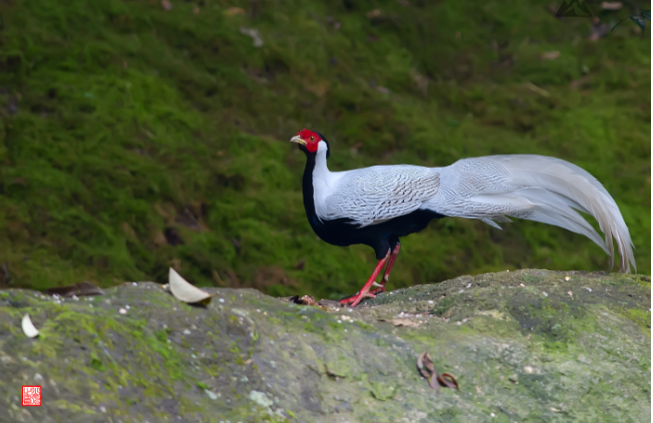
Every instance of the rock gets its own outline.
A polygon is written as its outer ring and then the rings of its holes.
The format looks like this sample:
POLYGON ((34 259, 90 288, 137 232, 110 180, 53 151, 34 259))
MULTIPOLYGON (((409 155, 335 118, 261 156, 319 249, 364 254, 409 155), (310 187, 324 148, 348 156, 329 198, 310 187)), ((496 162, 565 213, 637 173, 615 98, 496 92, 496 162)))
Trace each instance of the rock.
POLYGON ((463 277, 432 285, 422 285, 383 294, 355 309, 292 304, 251 290, 206 289, 217 296, 206 308, 179 303, 157 283, 128 283, 105 291, 105 296, 57 300, 29 290, 0 290, 0 405, 5 421, 16 422, 227 422, 373 422, 489 421, 494 413, 496 421, 623 421, 650 421, 650 278, 618 274, 525 270, 463 277), (416 369, 416 357, 427 350, 438 372, 454 375, 461 389, 431 389, 416 369), (21 407, 20 386, 42 384, 42 407, 21 407), (28 340, 21 332, 20 321, 27 312, 40 330, 40 337, 28 340), (394 326, 391 319, 416 320, 421 325, 394 326), (130 305, 128 314, 118 312, 130 305))

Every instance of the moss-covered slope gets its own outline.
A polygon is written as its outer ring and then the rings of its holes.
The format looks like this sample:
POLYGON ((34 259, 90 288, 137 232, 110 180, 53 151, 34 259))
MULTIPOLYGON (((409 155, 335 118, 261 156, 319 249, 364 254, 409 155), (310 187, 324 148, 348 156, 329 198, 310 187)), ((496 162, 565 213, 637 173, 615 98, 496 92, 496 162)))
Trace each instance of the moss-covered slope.
POLYGON ((642 422, 650 420, 650 282, 648 278, 590 273, 526 270, 462 277, 436 285, 425 285, 387 293, 352 310, 301 306, 271 298, 253 290, 209 289, 217 295, 205 309, 181 304, 154 283, 127 283, 108 290, 105 296, 66 300, 46 298, 33 291, 0 290, 0 405, 5 422, 264 422, 486 422, 642 422), (423 351, 428 351, 440 373, 452 373, 460 385, 460 392, 442 388, 436 394, 418 374, 415 359, 423 351), (43 385, 43 406, 31 408, 20 407, 20 386, 43 385), (25 337, 20 328, 21 316, 29 312, 42 335, 34 340, 25 337), (394 326, 393 318, 415 327, 394 326))
MULTIPOLYGON (((632 232, 639 270, 650 274, 650 29, 641 34, 629 19, 608 36, 591 42, 591 19, 555 19, 548 1, 386 1, 313 0, 81 1, 35 0, 2 4, 0 31, 0 286, 42 288, 91 280, 105 287, 124 280, 164 280, 170 264, 201 285, 259 288, 270 294, 290 295, 299 289, 324 297, 352 294, 370 272, 374 257, 368 247, 337 248, 318 241, 305 220, 301 199, 301 175, 305 157, 287 142, 300 128, 309 127, 326 134, 334 150, 330 166, 337 170, 380 164, 407 163, 441 167, 463 157, 502 153, 539 153, 570 160, 593 173, 616 199, 632 232), (255 47, 250 29, 258 30, 264 45, 255 47)), ((444 219, 418 235, 406 238, 392 281, 395 287, 438 281, 459 275, 528 267, 605 270, 607 260, 600 248, 581 236, 540 224, 517 222, 499 232, 480 222, 444 219)), ((632 12, 625 8, 601 19, 607 26, 632 12)))

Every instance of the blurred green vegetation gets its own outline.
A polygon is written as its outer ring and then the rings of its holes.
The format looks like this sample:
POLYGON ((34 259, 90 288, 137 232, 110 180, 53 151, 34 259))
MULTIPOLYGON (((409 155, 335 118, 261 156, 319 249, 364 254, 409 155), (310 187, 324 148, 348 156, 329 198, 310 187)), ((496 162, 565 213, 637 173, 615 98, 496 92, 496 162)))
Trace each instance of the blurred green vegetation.
MULTIPOLYGON (((537 153, 566 159, 595 174, 617 201, 632 234, 639 273, 650 274, 650 91, 650 29, 639 35, 637 26, 626 21, 609 36, 591 41, 592 19, 554 18, 549 1, 312 0, 86 1, 34 0, 3 5, 0 61, 0 286, 44 288, 87 280, 106 286, 128 280, 167 280, 167 267, 172 265, 195 284, 258 288, 272 295, 307 293, 331 298, 357 291, 375 264, 373 251, 366 246, 335 247, 318 240, 307 223, 300 196, 304 157, 288 139, 304 126, 324 133, 332 145, 331 170, 342 170, 378 164, 448 165, 460 158, 492 154, 537 153), (252 36, 240 28, 258 29, 264 45, 255 48, 252 36)), ((586 238, 551 226, 518 220, 499 231, 477 221, 442 219, 421 233, 403 239, 402 253, 390 281, 390 288, 443 280, 459 275, 526 267, 557 269, 608 270, 606 254, 586 238)))

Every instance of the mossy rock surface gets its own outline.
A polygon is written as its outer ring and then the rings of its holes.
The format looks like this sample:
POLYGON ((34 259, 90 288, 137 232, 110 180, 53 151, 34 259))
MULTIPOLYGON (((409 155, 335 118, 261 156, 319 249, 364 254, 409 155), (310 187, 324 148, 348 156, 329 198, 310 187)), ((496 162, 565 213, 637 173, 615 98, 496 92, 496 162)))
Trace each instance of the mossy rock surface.
POLYGON ((127 283, 108 290, 104 296, 75 299, 55 299, 34 291, 16 290, 0 291, 0 420, 10 422, 313 422, 550 422, 651 421, 650 350, 650 279, 643 276, 597 273, 524 270, 455 278, 436 285, 422 285, 383 294, 354 309, 295 305, 251 290, 212 289, 217 294, 207 307, 193 307, 179 302, 153 282, 127 283), (423 351, 428 351, 438 371, 455 375, 461 391, 449 389, 432 390, 416 369, 416 357, 423 351), (20 407, 21 385, 43 385, 42 407, 20 407), (30 340, 21 331, 20 320, 28 312, 41 334, 30 340), (392 319, 405 319, 410 326, 396 326, 392 319))

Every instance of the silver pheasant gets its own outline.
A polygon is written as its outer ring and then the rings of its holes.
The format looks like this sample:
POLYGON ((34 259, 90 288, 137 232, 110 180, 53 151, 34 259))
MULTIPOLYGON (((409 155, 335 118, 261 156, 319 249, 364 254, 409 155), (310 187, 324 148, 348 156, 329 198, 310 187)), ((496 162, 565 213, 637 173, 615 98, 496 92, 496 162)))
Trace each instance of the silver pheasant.
POLYGON ((446 217, 459 217, 479 220, 500 229, 498 222, 510 222, 509 217, 525 219, 554 225, 586 236, 601 247, 609 256, 612 267, 615 255, 612 238, 616 241, 621 259, 621 271, 629 272, 631 266, 636 269, 631 236, 615 201, 596 178, 577 166, 560 159, 536 155, 500 155, 460 160, 448 167, 434 168, 407 165, 377 166, 342 172, 331 172, 326 165, 329 152, 328 142, 321 134, 304 129, 291 139, 306 153, 307 161, 303 179, 304 203, 309 222, 318 236, 327 242, 336 245, 366 244, 374 248, 379 261, 370 279, 356 295, 341 301, 355 306, 364 298, 385 290, 385 285, 400 248, 399 238, 424 229, 431 219, 446 217), (604 238, 577 212, 589 213, 597 220, 604 238), (376 278, 386 261, 387 265, 381 284, 376 284, 376 278), (379 288, 370 290, 374 284, 379 288))

